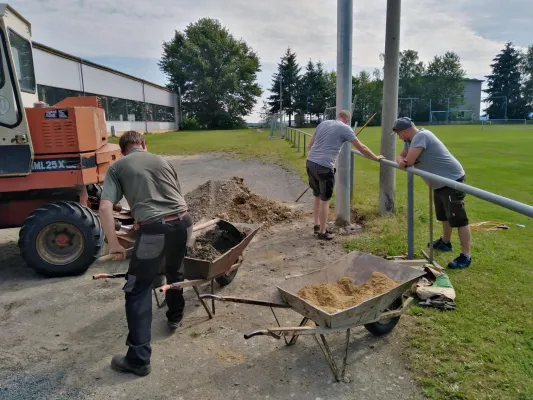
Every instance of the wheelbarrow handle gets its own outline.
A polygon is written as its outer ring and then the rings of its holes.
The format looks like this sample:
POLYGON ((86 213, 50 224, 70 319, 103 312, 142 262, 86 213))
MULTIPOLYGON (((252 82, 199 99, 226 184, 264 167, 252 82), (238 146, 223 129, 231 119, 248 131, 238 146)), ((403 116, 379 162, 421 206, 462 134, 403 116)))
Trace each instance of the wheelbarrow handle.
POLYGON ((93 275, 93 280, 101 279, 114 278, 122 278, 126 276, 126 273, 118 273, 110 274, 103 273, 99 274, 93 275))
POLYGON ((248 340, 249 339, 255 336, 270 336, 276 339, 281 339, 281 335, 279 335, 269 330, 259 330, 244 334, 244 339, 248 340))

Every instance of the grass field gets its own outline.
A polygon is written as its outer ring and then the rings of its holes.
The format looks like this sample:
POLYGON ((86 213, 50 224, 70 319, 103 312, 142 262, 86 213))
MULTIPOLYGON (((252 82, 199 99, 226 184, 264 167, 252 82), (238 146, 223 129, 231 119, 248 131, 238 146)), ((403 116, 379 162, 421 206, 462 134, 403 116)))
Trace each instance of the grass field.
MULTIPOLYGON (((528 218, 467 195, 467 211, 471 222, 494 221, 507 224, 510 230, 486 232, 473 231, 471 268, 461 271, 448 271, 457 293, 457 310, 449 312, 412 307, 410 319, 410 345, 407 357, 427 396, 436 399, 533 399, 533 250, 531 239, 533 222, 528 218), (515 224, 525 224, 525 229, 515 224)), ((533 205, 533 175, 530 170, 533 145, 533 131, 511 130, 483 130, 478 126, 448 126, 432 128, 464 166, 468 184, 533 205)), ((377 211, 379 164, 356 157, 353 211, 364 218, 365 233, 347 243, 347 247, 380 255, 397 255, 406 252, 406 174, 397 170, 396 213, 391 216, 378 216, 377 211)), ((254 129, 236 131, 183 132, 147 136, 149 150, 161 154, 190 154, 215 151, 232 153, 237 157, 258 159, 292 167, 304 177, 304 156, 284 140, 268 140, 268 133, 259 133, 254 129)), ((421 178, 415 177, 415 249, 420 257, 420 249, 425 248, 428 241, 428 190, 421 178)), ((379 152, 380 128, 367 128, 359 138, 375 152, 379 152)), ((437 254, 437 259, 443 266, 458 253, 459 241, 454 231, 454 253, 437 254)), ((440 226, 435 222, 434 238, 440 237, 440 226)), ((397 151, 403 144, 398 140, 397 151)))

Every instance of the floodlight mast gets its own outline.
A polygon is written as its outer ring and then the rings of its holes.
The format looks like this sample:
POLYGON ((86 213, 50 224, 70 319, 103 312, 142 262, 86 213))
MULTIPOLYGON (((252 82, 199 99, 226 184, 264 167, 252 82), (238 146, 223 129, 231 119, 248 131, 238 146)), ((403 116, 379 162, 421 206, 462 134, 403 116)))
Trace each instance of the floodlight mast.
MULTIPOLYGON (((387 0, 386 32, 385 41, 384 83, 383 92, 382 121, 381 150, 381 154, 388 160, 395 161, 396 155, 396 136, 391 134, 394 122, 397 117, 398 109, 399 69, 400 35, 401 7, 401 0, 387 0)), ((379 212, 383 214, 393 213, 395 204, 395 174, 396 170, 381 163, 380 168, 379 195, 379 212)))
MULTIPOLYGON (((342 109, 351 110, 352 90, 352 50, 353 28, 353 0, 337 0, 337 67, 336 90, 336 107, 337 115, 342 109)), ((336 212, 336 226, 345 226, 350 224, 350 172, 351 150, 351 143, 345 143, 342 147, 339 155, 337 167, 336 198, 336 202, 335 206, 336 212)))

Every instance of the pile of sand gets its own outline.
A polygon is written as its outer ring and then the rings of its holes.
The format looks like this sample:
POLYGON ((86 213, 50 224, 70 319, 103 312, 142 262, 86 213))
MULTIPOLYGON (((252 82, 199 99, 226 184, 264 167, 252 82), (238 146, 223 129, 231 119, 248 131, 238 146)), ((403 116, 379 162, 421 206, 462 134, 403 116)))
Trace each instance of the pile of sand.
POLYGON ((256 224, 262 224, 269 226, 285 221, 291 221, 301 217, 304 213, 292 209, 280 203, 268 199, 253 193, 243 182, 243 178, 235 177, 228 181, 208 181, 185 196, 189 211, 196 223, 202 219, 221 218, 232 222, 256 224))
POLYGON ((371 298, 389 291, 401 284, 393 280, 386 275, 380 272, 373 272, 370 280, 360 285, 355 285, 353 278, 345 277, 340 278, 336 284, 315 284, 305 286, 296 293, 301 297, 316 306, 331 314, 335 313, 341 310, 349 308, 361 303, 371 298))

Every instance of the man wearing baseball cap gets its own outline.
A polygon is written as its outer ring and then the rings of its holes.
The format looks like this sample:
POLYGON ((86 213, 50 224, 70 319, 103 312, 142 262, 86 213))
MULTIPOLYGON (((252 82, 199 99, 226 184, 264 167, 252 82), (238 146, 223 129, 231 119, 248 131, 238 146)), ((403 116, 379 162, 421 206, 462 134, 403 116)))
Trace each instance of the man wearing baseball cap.
MULTIPOLYGON (((392 134, 397 134, 404 143, 404 147, 397 160, 401 168, 412 167, 459 182, 465 182, 465 172, 462 166, 441 141, 430 131, 423 128, 418 129, 410 118, 402 117, 395 121, 392 134)), ((441 221, 443 225, 443 235, 436 241, 431 244, 435 250, 452 251, 451 237, 453 228, 458 228, 458 232, 462 250, 459 256, 448 264, 448 268, 460 269, 469 267, 471 263, 470 248, 471 234, 464 201, 465 193, 439 183, 423 178, 426 183, 431 186, 434 191, 434 203, 437 220, 441 221)))

